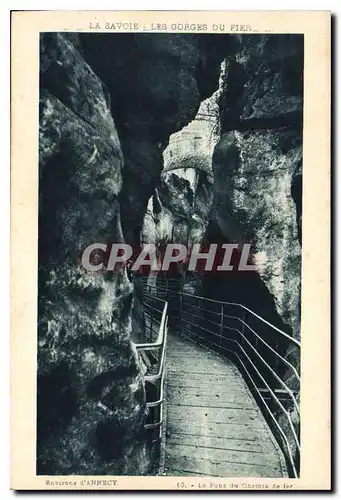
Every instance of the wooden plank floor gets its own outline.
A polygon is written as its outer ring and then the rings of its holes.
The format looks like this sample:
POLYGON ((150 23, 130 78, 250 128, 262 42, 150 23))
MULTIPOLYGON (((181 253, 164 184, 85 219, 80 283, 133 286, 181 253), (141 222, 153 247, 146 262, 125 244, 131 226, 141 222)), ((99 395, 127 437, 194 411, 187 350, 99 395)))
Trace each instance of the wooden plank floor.
POLYGON ((164 474, 174 476, 260 477, 283 477, 287 475, 283 457, 266 422, 245 382, 236 366, 212 351, 177 336, 169 335, 167 346, 167 375, 166 390, 167 398, 165 447, 164 452, 164 474))

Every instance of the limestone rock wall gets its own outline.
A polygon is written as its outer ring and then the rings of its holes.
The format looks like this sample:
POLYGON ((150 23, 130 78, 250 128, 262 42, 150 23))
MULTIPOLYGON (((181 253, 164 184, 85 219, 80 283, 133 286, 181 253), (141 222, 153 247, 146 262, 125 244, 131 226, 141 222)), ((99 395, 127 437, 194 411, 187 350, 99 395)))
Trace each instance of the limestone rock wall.
POLYGON ((113 274, 87 273, 80 264, 80 256, 87 245, 96 242, 122 241, 119 200, 122 183, 123 156, 115 127, 101 82, 69 39, 59 34, 43 34, 41 43, 39 162, 40 184, 39 215, 39 292, 38 371, 38 423, 37 470, 39 474, 93 474, 143 472, 148 466, 145 446, 142 440, 145 396, 141 365, 130 341, 132 286, 124 272, 113 274))
MULTIPOLYGON (((125 161, 122 192, 120 196, 122 208, 122 223, 126 241, 134 243, 139 242, 139 237, 147 204, 159 182, 163 164, 163 152, 168 143, 170 135, 180 130, 194 118, 202 100, 211 95, 217 89, 219 80, 221 56, 220 46, 221 38, 210 35, 205 36, 170 34, 146 34, 112 34, 82 35, 81 41, 85 57, 106 85, 111 96, 111 108, 118 130, 125 161)), ((235 49, 235 39, 228 37, 225 41, 224 50, 226 54, 233 53, 235 49)))
POLYGON ((218 83, 219 62, 209 45, 202 44, 197 37, 119 35, 46 33, 41 36, 40 53, 39 208, 39 304, 37 404, 38 415, 37 474, 146 474, 150 469, 150 461, 143 426, 146 416, 144 376, 145 369, 139 360, 132 341, 138 339, 143 325, 138 298, 125 270, 114 273, 88 273, 82 267, 80 261, 83 250, 91 243, 138 243, 148 200, 159 181, 163 165, 162 154, 170 133, 179 129, 194 117, 202 96, 208 95, 218 83))
POLYGON ((299 337, 300 305, 300 261, 301 257, 300 238, 302 159, 303 60, 303 37, 299 35, 241 36, 239 49, 235 56, 226 59, 226 77, 220 103, 221 137, 213 155, 214 193, 211 223, 223 236, 234 242, 252 244, 252 249, 259 276, 273 298, 277 313, 295 337, 299 337))
MULTIPOLYGON (((214 192, 211 218, 205 237, 208 242, 222 242, 251 243, 254 262, 257 266, 257 271, 248 273, 204 280, 204 293, 221 300, 232 300, 246 305, 299 340, 300 336, 300 302, 302 207, 302 137, 303 103, 303 35, 253 35, 240 37, 236 56, 226 58, 226 74, 220 105, 221 137, 213 156, 214 192)), ((299 392, 300 388, 289 369, 281 375, 291 389, 299 392)), ((290 347, 285 356, 300 370, 300 352, 290 347)), ((279 422, 287 432, 294 456, 295 446, 286 417, 279 415, 279 422)), ((299 434, 299 417, 292 405, 288 409, 299 434)))
MULTIPOLYGON (((154 193, 156 212, 149 221, 148 238, 154 230, 156 240, 168 232, 169 220, 181 233, 174 240, 186 239, 185 230, 174 216, 175 210, 194 221, 193 239, 200 240, 205 229, 208 242, 216 239, 251 243, 260 269, 252 279, 252 297, 261 297, 258 303, 280 317, 298 338, 299 284, 302 170, 301 165, 302 92, 301 70, 303 40, 298 36, 281 37, 259 36, 256 44, 250 38, 164 34, 71 34, 47 33, 42 35, 40 52, 39 221, 38 437, 37 450, 37 470, 39 474, 146 474, 151 469, 143 426, 146 417, 144 375, 145 368, 138 359, 132 340, 138 339, 143 328, 139 299, 125 271, 113 273, 88 273, 81 267, 80 258, 85 247, 93 242, 139 244, 148 201, 154 193), (220 102, 221 137, 213 157, 213 186, 207 172, 201 173, 195 190, 171 173, 162 181, 163 153, 171 134, 179 130, 194 118, 202 101, 217 89, 221 61, 224 57, 227 63, 226 79, 220 102), (162 232, 156 228, 155 215, 163 222, 162 232), (208 216, 212 190, 213 206, 208 216)), ((240 283, 214 282, 211 287, 212 297, 219 290, 241 296, 240 283)))

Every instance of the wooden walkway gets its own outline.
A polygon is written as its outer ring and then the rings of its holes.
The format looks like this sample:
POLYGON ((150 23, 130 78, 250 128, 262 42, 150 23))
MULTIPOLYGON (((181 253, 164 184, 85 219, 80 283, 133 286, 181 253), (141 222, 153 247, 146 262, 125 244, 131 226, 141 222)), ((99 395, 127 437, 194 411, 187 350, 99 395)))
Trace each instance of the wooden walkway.
POLYGON ((283 456, 265 420, 250 391, 236 366, 212 351, 179 337, 169 335, 167 344, 166 413, 166 430, 164 442, 164 467, 162 473, 171 476, 257 477, 286 477, 287 473, 283 456))

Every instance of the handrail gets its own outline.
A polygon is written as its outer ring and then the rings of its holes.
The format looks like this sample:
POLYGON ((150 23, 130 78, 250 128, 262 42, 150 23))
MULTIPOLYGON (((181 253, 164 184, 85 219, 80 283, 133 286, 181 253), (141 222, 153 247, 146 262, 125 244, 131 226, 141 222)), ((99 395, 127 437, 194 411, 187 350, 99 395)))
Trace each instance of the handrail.
MULTIPOLYGON (((161 354, 158 361, 158 370, 156 374, 145 374, 145 382, 158 383, 157 391, 158 395, 156 400, 146 402, 146 408, 160 408, 159 419, 151 423, 145 423, 144 427, 146 430, 150 430, 159 428, 159 435, 157 441, 161 438, 162 433, 163 419, 164 384, 165 376, 166 343, 167 341, 168 316, 167 314, 168 306, 167 302, 157 298, 157 299, 163 303, 163 307, 161 319, 157 338, 155 342, 136 343, 135 346, 138 351, 150 351, 161 350, 161 354)), ((153 308, 150 309, 150 320, 151 324, 155 318, 153 316, 153 308)))
MULTIPOLYGON (((271 367, 261 356, 255 348, 240 330, 236 329, 233 330, 235 330, 239 333, 251 348, 251 349, 257 356, 266 366, 279 383, 282 385, 289 395, 293 403, 295 408, 299 415, 299 408, 297 404, 297 402, 292 392, 288 386, 281 379, 271 367)), ((242 349, 242 346, 238 343, 239 348, 242 349)), ((236 342, 238 342, 233 339, 230 339, 236 342)), ((227 327, 225 328, 229 329, 231 328, 227 327)))
POLYGON ((228 315, 224 315, 224 317, 227 317, 232 319, 236 319, 238 320, 252 332, 263 344, 267 346, 270 351, 275 355, 285 364, 290 368, 291 368, 297 380, 300 382, 300 377, 295 367, 288 361, 276 351, 259 335, 251 328, 249 324, 240 318, 236 317, 232 317, 228 315))
MULTIPOLYGON (((240 303, 229 302, 223 301, 219 301, 205 297, 200 296, 177 291, 166 288, 166 291, 183 296, 185 296, 196 299, 202 300, 220 305, 236 306, 241 308, 251 314, 259 320, 266 324, 276 331, 294 345, 299 348, 301 347, 300 342, 295 339, 274 325, 270 322, 266 320, 250 309, 244 305, 240 303)), ((148 284, 148 287, 158 289, 163 287, 148 284)))
POLYGON ((221 302, 216 300, 166 288, 159 283, 158 286, 148 284, 149 290, 156 290, 155 297, 164 293, 166 298, 178 296, 180 298, 179 307, 171 306, 171 313, 179 313, 181 331, 186 330, 189 335, 202 340, 207 344, 211 344, 218 350, 230 352, 235 355, 242 370, 247 377, 258 396, 262 406, 281 437, 279 444, 290 465, 294 477, 298 476, 294 450, 299 458, 300 450, 299 436, 296 432, 290 412, 284 406, 277 396, 275 380, 282 386, 299 418, 299 408, 294 393, 282 379, 280 374, 276 372, 277 366, 273 368, 263 356, 264 352, 258 350, 258 340, 266 348, 282 363, 291 370, 299 384, 301 379, 295 367, 280 354, 245 321, 245 311, 261 322, 275 331, 278 339, 286 339, 287 347, 291 345, 300 350, 300 342, 290 336, 242 304, 231 302, 221 302), (265 387, 266 392, 287 421, 288 428, 283 427, 278 414, 265 400, 263 393, 265 387), (243 311, 242 317, 227 315, 224 309, 232 306, 243 311), (211 322, 206 318, 207 314, 202 315, 203 311, 216 314, 220 317, 220 323, 211 322), (206 310, 201 304, 206 302, 216 304, 221 312, 206 310), (227 330, 237 332, 238 336, 236 340, 225 334, 227 330), (260 370, 260 366, 264 366, 273 379, 269 379, 260 370), (238 321, 242 328, 232 327, 231 320, 238 321), (292 435, 294 449, 292 449, 289 441, 288 432, 292 435), (237 347, 230 349, 225 345, 231 341, 237 347), (255 338, 255 346, 248 340, 247 335, 255 338), (199 305, 188 302, 187 298, 197 300, 199 305), (192 316, 194 323, 185 317, 186 313, 192 316), (214 341, 214 337, 219 338, 219 343, 214 341), (215 331, 208 323, 212 323, 215 327, 215 331), (199 335, 198 329, 202 331, 203 336, 199 335), (258 386, 257 381, 264 385, 258 386))
MULTIPOLYGON (((287 451, 289 458, 290 464, 294 473, 294 477, 298 477, 298 473, 296 467, 293 455, 292 456, 290 445, 288 441, 287 437, 277 421, 268 405, 264 399, 258 388, 248 371, 243 362, 238 355, 239 354, 234 353, 239 359, 240 364, 244 367, 244 371, 247 375, 255 390, 258 394, 262 401, 266 409, 269 416, 277 428, 283 439, 286 445, 287 451)), ((275 394, 274 393, 274 398, 279 401, 275 394)), ((288 414, 285 409, 286 416, 288 416, 288 414)))
MULTIPOLYGON (((251 349, 267 368, 276 379, 285 389, 289 395, 298 413, 299 413, 299 408, 296 400, 293 393, 287 385, 281 379, 277 374, 271 367, 262 357, 256 349, 239 329, 235 328, 231 328, 224 325, 224 329, 233 330, 240 334, 243 339, 244 339, 251 349)), ((189 324, 197 328, 199 328, 215 336, 219 337, 219 335, 201 326, 195 324, 189 321, 183 319, 184 322, 189 324)), ((238 342, 233 339, 228 339, 231 341, 238 342)))
MULTIPOLYGON (((238 321, 243 325, 248 328, 257 339, 261 342, 279 359, 287 366, 292 370, 298 382, 300 382, 300 378, 298 373, 295 367, 288 361, 270 346, 256 331, 251 328, 249 324, 240 318, 235 316, 231 316, 226 314, 222 314, 224 318, 234 319, 238 321)), ((205 322, 209 323, 218 327, 223 326, 223 328, 229 328, 219 323, 214 322, 205 318, 205 322)), ((216 314, 220 316, 221 314, 214 311, 210 311, 206 309, 200 307, 200 311, 204 311, 210 314, 216 314)), ((198 316, 186 310, 186 314, 188 314, 196 318, 198 316)), ((216 334, 210 330, 205 330, 214 335, 216 334)), ((197 327, 202 328, 201 325, 197 327)), ((180 312, 179 308, 177 311, 180 312)), ((193 324, 192 324, 194 326, 198 326, 193 324)), ((238 330, 239 334, 241 332, 238 330)))
MULTIPOLYGON (((244 371, 251 383, 255 391, 261 399, 263 404, 266 409, 269 416, 277 428, 283 439, 286 445, 287 452, 284 455, 288 455, 289 461, 295 477, 298 477, 297 470, 295 465, 294 460, 287 437, 278 423, 276 419, 261 393, 255 382, 238 354, 235 350, 229 349, 223 346, 219 346, 220 348, 229 352, 236 356, 244 370, 244 371)), ((248 360, 253 366, 263 380, 264 384, 272 395, 277 404, 281 406, 288 420, 291 418, 281 403, 275 393, 271 388, 266 381, 259 372, 252 361, 249 357, 245 351, 238 342, 233 339, 228 339, 231 341, 236 343, 248 360)), ((293 428, 292 430, 296 441, 298 440, 297 436, 293 428)), ((297 443, 298 447, 298 451, 300 451, 300 446, 298 441, 297 443)), ((197 335, 198 338, 204 340, 200 335, 197 335)), ((292 428, 292 424, 290 421, 289 426, 292 428)), ((219 345, 212 342, 212 344, 217 346, 219 345)))
POLYGON ((167 316, 168 302, 164 301, 161 302, 165 302, 164 303, 161 321, 159 329, 159 331, 157 339, 155 342, 143 343, 135 344, 136 348, 140 350, 144 350, 157 349, 161 347, 164 343, 165 331, 165 325, 167 320, 167 316))

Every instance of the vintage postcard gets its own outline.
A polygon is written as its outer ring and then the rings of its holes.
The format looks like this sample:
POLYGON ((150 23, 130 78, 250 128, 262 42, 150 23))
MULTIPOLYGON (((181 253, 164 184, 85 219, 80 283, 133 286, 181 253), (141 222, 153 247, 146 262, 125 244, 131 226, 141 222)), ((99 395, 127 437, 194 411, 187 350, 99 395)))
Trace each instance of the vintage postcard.
POLYGON ((11 487, 16 490, 308 490, 330 490, 330 319, 329 315, 330 195, 330 13, 322 11, 288 12, 135 11, 18 11, 12 13, 11 267, 12 283, 11 400, 11 487))

